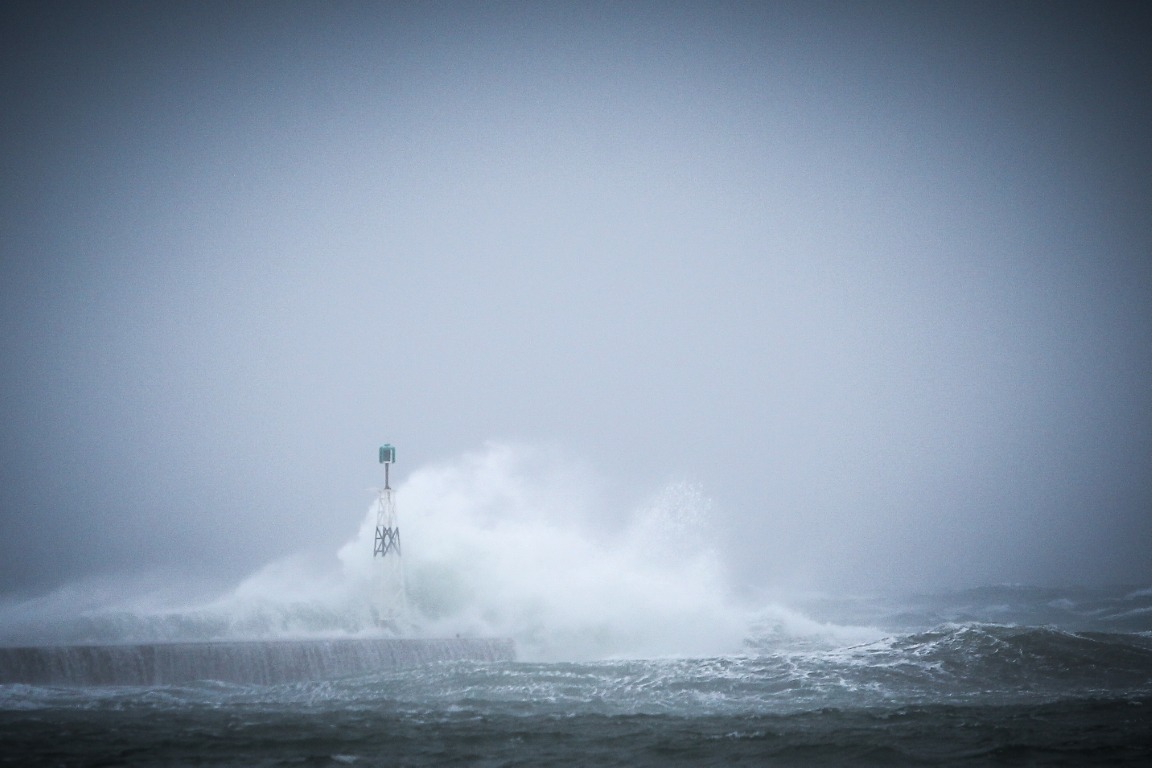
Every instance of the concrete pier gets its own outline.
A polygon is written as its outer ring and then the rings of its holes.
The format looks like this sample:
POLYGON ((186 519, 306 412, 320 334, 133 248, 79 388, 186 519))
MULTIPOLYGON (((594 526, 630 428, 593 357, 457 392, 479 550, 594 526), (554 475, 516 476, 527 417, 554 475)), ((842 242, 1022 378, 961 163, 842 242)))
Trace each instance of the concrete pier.
POLYGON ((452 638, 438 639, 392 638, 388 639, 350 639, 168 643, 86 646, 0 647, 0 684, 21 684, 75 686, 107 685, 148 686, 211 680, 252 684, 273 684, 344 677, 391 671, 430 663, 454 661, 498 662, 515 660, 515 647, 512 639, 452 638))

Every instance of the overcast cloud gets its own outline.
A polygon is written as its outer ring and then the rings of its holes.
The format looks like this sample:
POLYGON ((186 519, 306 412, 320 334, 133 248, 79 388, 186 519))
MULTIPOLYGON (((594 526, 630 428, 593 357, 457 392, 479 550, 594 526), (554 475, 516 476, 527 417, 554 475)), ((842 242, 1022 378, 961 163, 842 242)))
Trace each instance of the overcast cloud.
POLYGON ((487 441, 548 447, 580 469, 606 526, 676 477, 697 482, 711 500, 716 539, 740 585, 918 589, 1000 582, 1152 582, 1152 31, 1140 3, 793 3, 152 3, 6 4, 0 29, 0 593, 27 594, 82 578, 157 571, 224 582, 300 549, 333 553, 361 524, 379 442, 398 445, 397 475, 483 449, 487 441))

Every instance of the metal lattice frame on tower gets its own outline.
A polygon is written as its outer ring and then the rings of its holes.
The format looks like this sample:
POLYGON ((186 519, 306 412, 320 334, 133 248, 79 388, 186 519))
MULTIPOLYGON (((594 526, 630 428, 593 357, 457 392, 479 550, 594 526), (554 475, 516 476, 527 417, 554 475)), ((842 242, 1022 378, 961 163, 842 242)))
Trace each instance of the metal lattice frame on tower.
POLYGON ((389 470, 391 464, 395 462, 395 448, 390 445, 380 446, 379 459, 385 470, 385 485, 379 492, 377 500, 377 517, 374 546, 374 561, 378 560, 375 610, 378 623, 397 631, 402 631, 407 623, 407 601, 395 500, 390 484, 389 470))

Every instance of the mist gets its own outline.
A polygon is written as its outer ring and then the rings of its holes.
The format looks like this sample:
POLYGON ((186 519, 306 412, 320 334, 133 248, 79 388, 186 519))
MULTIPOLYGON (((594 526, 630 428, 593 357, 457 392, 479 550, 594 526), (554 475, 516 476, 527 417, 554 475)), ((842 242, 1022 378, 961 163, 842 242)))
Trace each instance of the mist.
MULTIPOLYGON (((397 445, 400 488, 440 506, 398 498, 406 544, 432 584, 444 563, 482 545, 529 572, 561 528, 511 523, 553 514, 559 501, 604 569, 636 542, 652 500, 671 488, 692 488, 707 509, 685 540, 684 573, 717 592, 747 596, 786 590, 913 591, 1001 583, 1152 583, 1152 67, 1146 15, 1137 4, 552 4, 62 4, 5 6, 0 69, 0 590, 6 598, 137 581, 212 594, 287 558, 315 558, 336 569, 363 522, 380 442, 397 445), (548 461, 516 471, 529 498, 491 504, 491 538, 461 539, 445 487, 431 495, 420 483, 491 449, 513 444, 548 461)), ((429 613, 460 618, 448 591, 424 596, 429 613)), ((621 574, 667 574, 675 558, 621 574)), ((531 598, 490 573, 512 603, 531 598)))

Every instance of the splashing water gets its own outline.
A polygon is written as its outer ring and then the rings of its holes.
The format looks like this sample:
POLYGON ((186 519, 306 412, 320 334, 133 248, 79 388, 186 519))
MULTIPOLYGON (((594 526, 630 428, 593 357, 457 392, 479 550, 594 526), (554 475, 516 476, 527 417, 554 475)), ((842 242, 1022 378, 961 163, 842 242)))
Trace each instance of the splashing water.
MULTIPOLYGON (((570 474, 527 449, 496 445, 455 463, 416 471, 399 490, 401 523, 411 596, 429 634, 512 635, 529 659, 682 654, 711 655, 739 650, 747 624, 743 612, 731 604, 718 555, 704 544, 710 504, 698 486, 677 483, 668 486, 629 517, 624 529, 611 536, 592 530, 587 500, 570 474)), ((354 582, 365 585, 371 566, 372 520, 365 519, 358 536, 339 551, 346 573, 354 582)))
MULTIPOLYGON (((507 636, 515 639, 522 658, 534 660, 669 656, 709 656, 739 652, 754 616, 731 598, 720 556, 708 542, 711 504, 699 486, 673 482, 611 526, 593 524, 603 513, 569 465, 543 450, 494 444, 452 462, 416 470, 397 489, 406 574, 417 632, 426 636, 507 636)), ((180 640, 302 638, 380 635, 370 612, 375 511, 369 507, 357 534, 338 550, 338 569, 320 567, 301 556, 282 559, 263 567, 220 598, 188 606, 117 600, 64 608, 67 591, 7 610, 5 642, 138 642, 180 640)))

